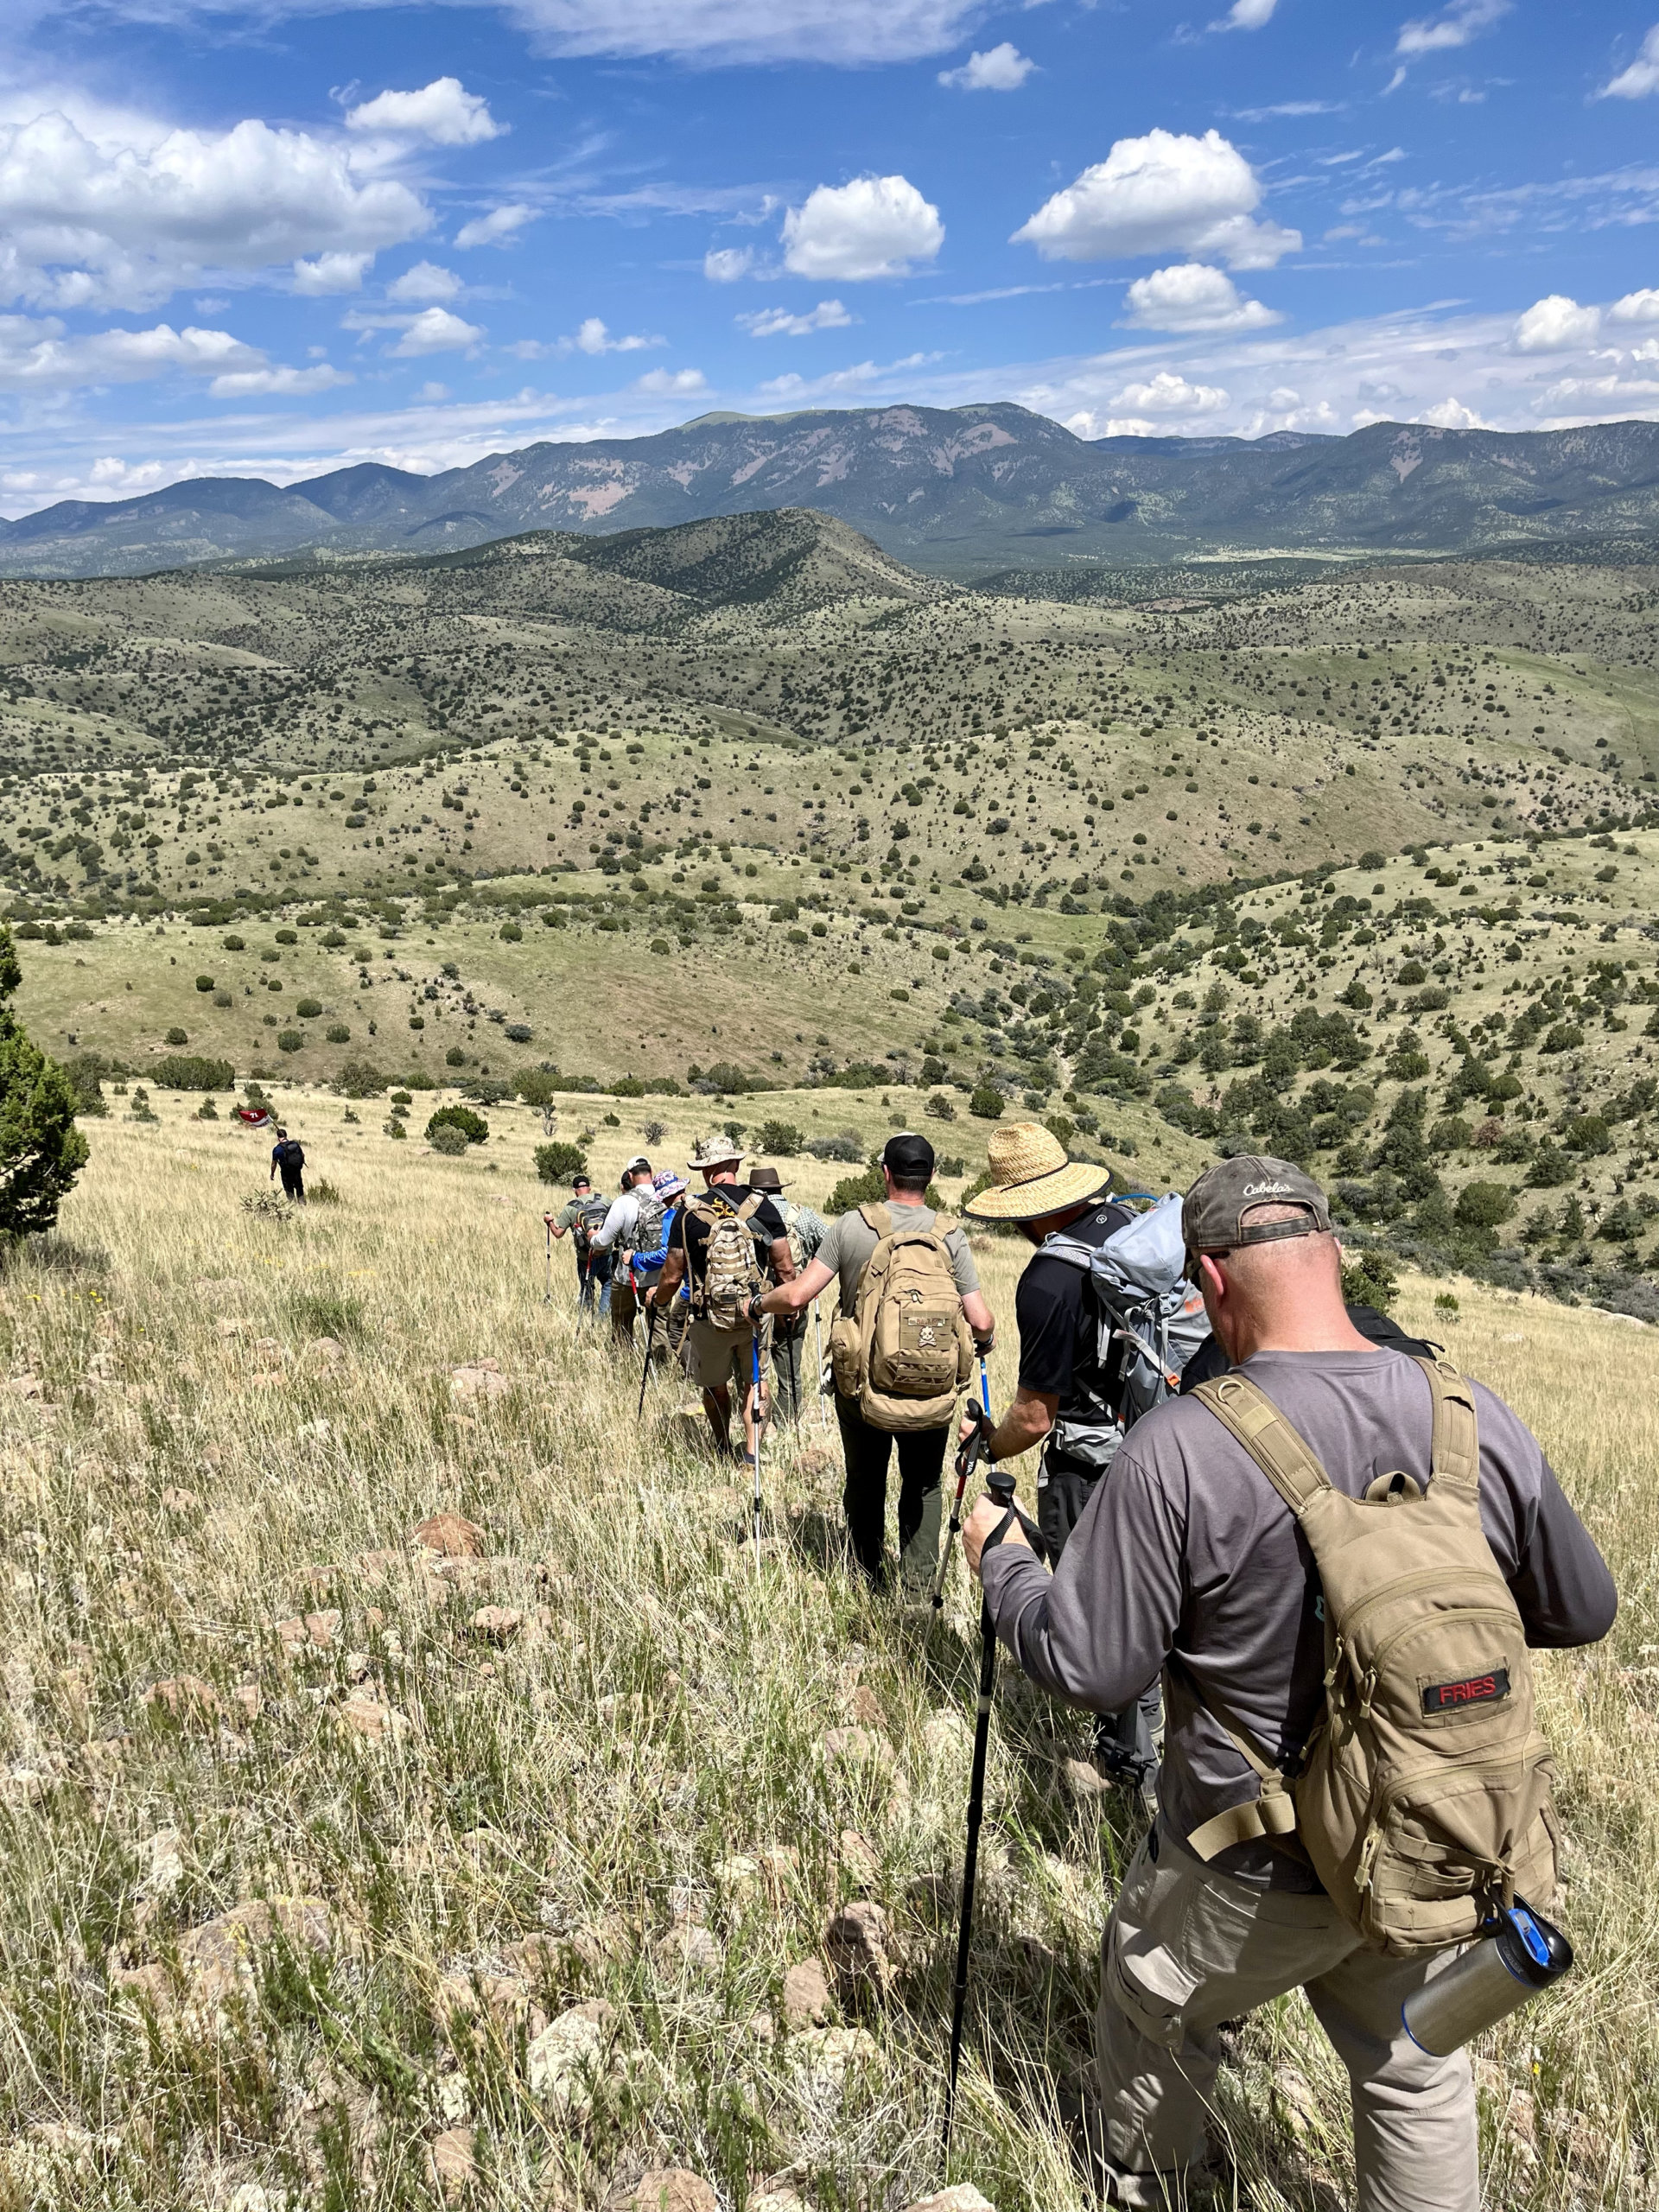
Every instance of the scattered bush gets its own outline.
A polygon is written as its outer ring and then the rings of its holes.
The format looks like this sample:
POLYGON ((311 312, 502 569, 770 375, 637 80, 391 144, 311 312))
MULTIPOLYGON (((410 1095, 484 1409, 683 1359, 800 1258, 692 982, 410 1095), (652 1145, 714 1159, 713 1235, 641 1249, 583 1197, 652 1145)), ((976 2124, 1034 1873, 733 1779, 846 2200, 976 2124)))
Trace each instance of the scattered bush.
POLYGON ((467 1055, 460 1046, 452 1046, 446 1051, 445 1058, 445 1065, 453 1068, 459 1068, 465 1065, 467 1055))
MULTIPOLYGON (((489 1126, 480 1116, 468 1107, 456 1104, 441 1108, 431 1116, 426 1126, 425 1135, 429 1142, 436 1143, 436 1133, 447 1128, 457 1131, 466 1145, 484 1143, 489 1136, 489 1126)), ((437 1146, 440 1150, 450 1149, 448 1146, 437 1146)))
POLYGON ((799 1155, 803 1144, 803 1132, 795 1125, 779 1120, 767 1120, 762 1123, 756 1140, 756 1149, 761 1154, 778 1158, 792 1158, 799 1155))
POLYGON ((449 1123, 442 1123, 435 1127, 429 1124, 426 1135, 433 1151, 445 1156, 456 1157, 463 1155, 468 1148, 468 1141, 462 1130, 449 1123))
POLYGON ((944 1121, 955 1120, 956 1113, 955 1105, 944 1092, 936 1090, 925 1101, 924 1112, 925 1116, 944 1121))
POLYGON ((278 1049, 286 1053, 296 1052, 304 1047, 306 1040, 302 1033, 293 1030, 280 1031, 276 1039, 278 1049))
POLYGON ((331 1044, 341 1044, 350 1040, 351 1032, 348 1027, 343 1024, 336 1023, 329 1026, 325 1033, 326 1041, 331 1044))
POLYGON ((536 1147, 533 1155, 537 1179, 550 1185, 567 1183, 575 1176, 588 1172, 586 1151, 578 1144, 556 1140, 536 1147))
POLYGON ((969 1109, 973 1117, 990 1120, 999 1119, 1003 1113, 1005 1102, 1002 1092, 993 1084, 984 1084, 976 1087, 969 1096, 969 1109))
POLYGON ((527 1044, 531 1041, 533 1033, 531 1027, 526 1024, 519 1022, 512 1022, 505 1025, 505 1034, 509 1040, 518 1044, 527 1044))
POLYGON ((226 936, 222 940, 223 949, 232 952, 241 952, 246 949, 245 940, 239 935, 232 933, 226 936))
POLYGON ((813 1137, 806 1141, 804 1148, 808 1154, 822 1161, 842 1162, 856 1161, 863 1158, 863 1143, 855 1131, 848 1129, 830 1135, 813 1137))
POLYGON ((159 1059, 150 1071, 153 1081, 161 1088, 175 1090, 232 1091, 236 1089, 234 1069, 231 1062, 201 1056, 172 1055, 159 1059))
POLYGON ((179 1047, 187 1045, 189 1040, 187 1032, 181 1027, 175 1025, 166 1031, 164 1041, 170 1046, 179 1047))
POLYGON ((1480 1230, 1492 1229, 1510 1217, 1515 1211, 1515 1197, 1509 1186, 1494 1181, 1475 1181, 1465 1185, 1459 1195, 1453 1217, 1460 1227, 1480 1230))
POLYGON ((298 1001, 295 1009, 296 1016, 302 1020, 310 1020, 318 1018, 323 1014, 323 1007, 321 1001, 313 997, 306 997, 298 1001))
POLYGON ((195 988, 198 992, 203 994, 212 994, 216 988, 215 980, 212 976, 200 975, 195 978, 195 988))
POLYGON ((367 1061, 353 1059, 342 1064, 335 1076, 333 1087, 338 1095, 353 1099, 365 1099, 378 1096, 386 1089, 388 1079, 379 1069, 367 1061))
MULTIPOLYGON (((296 1330, 309 1338, 332 1337, 344 1341, 361 1338, 366 1324, 362 1300, 338 1290, 318 1289, 296 1292, 288 1301, 289 1314, 296 1330)), ((308 1194, 315 1201, 323 1186, 319 1185, 308 1194)))

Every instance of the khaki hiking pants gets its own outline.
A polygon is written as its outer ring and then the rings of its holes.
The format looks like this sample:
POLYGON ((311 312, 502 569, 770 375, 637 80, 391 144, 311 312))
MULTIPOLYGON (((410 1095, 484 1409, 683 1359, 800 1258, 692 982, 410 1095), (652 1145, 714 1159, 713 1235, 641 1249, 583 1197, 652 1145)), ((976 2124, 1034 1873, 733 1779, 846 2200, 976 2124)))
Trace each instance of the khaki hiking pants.
POLYGON ((1459 1955, 1454 1948, 1408 1961, 1363 1948, 1327 1896, 1265 1891, 1214 1871, 1158 1827, 1133 1859, 1105 1935, 1096 2038, 1103 2141, 1118 2203, 1151 2208, 1184 2202, 1182 2177, 1204 2164, 1216 2111, 1211 2095, 1222 2055, 1217 2027, 1300 1986, 1350 2075, 1359 2212, 1479 2212, 1477 2107, 1467 2052, 1437 2060, 1421 2052, 1402 2032, 1400 2008, 1407 1995, 1459 1955))

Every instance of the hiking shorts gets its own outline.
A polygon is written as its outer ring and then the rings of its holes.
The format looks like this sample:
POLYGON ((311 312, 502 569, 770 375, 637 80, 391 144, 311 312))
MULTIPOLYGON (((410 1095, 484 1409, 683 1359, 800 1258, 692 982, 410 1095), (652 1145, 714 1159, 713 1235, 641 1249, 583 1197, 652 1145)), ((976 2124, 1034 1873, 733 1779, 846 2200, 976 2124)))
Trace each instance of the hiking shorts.
POLYGON ((717 1389, 735 1382, 740 1390, 747 1390, 752 1380, 752 1329, 746 1324, 725 1330, 702 1317, 693 1317, 687 1332, 682 1354, 690 1381, 703 1390, 717 1389))

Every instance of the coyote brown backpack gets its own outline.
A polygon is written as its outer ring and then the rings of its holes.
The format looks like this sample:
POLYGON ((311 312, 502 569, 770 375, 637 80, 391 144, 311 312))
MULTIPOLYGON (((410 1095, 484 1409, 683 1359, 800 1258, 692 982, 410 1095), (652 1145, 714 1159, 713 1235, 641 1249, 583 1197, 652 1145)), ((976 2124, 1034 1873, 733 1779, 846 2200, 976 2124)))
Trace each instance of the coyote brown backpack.
POLYGON ((1261 1779, 1260 1801, 1230 1808, 1196 1830, 1187 1842, 1205 1859, 1240 1840, 1295 1835, 1344 1919, 1372 1946, 1399 1956, 1464 1942, 1516 1893, 1547 1909, 1556 1885, 1556 1842, 1549 1750, 1535 1725, 1533 1681, 1521 1618, 1481 1528, 1477 1416, 1472 1392, 1449 1362, 1420 1359, 1433 1399, 1431 1476, 1427 1493, 1406 1473, 1377 1476, 1360 1499, 1337 1490, 1302 1438, 1254 1382, 1236 1373, 1198 1384, 1193 1392, 1244 1447, 1292 1510, 1313 1554, 1322 1590, 1326 1710, 1296 1757, 1275 1769, 1207 1694, 1202 1700, 1261 1779))
POLYGON ((861 1206, 860 1215, 879 1240, 861 1281, 853 1317, 840 1316, 832 1325, 830 1348, 836 1387, 874 1427, 893 1434, 944 1427, 954 1415, 957 1395, 972 1374, 973 1338, 963 1313, 945 1238, 951 1224, 938 1217, 930 1228, 906 1228, 885 1205, 861 1206))
POLYGON ((726 1331, 738 1327, 742 1302, 758 1294, 765 1286, 750 1221, 762 1202, 759 1196, 747 1192, 741 1202, 726 1198, 716 1185, 698 1195, 685 1197, 681 1217, 682 1243, 685 1243, 687 1221, 693 1216, 703 1223, 707 1231, 704 1273, 700 1284, 692 1275, 688 1255, 686 1273, 690 1285, 690 1302, 694 1313, 726 1331))

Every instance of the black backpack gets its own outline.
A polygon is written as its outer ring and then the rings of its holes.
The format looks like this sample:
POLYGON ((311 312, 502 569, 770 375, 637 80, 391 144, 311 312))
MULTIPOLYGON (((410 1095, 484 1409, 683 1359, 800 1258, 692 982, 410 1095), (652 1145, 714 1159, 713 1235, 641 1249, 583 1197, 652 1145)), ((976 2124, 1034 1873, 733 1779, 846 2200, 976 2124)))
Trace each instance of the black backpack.
POLYGON ((287 1140, 281 1148, 280 1165, 284 1174, 297 1173, 304 1168, 305 1157, 302 1147, 297 1140, 287 1140))

